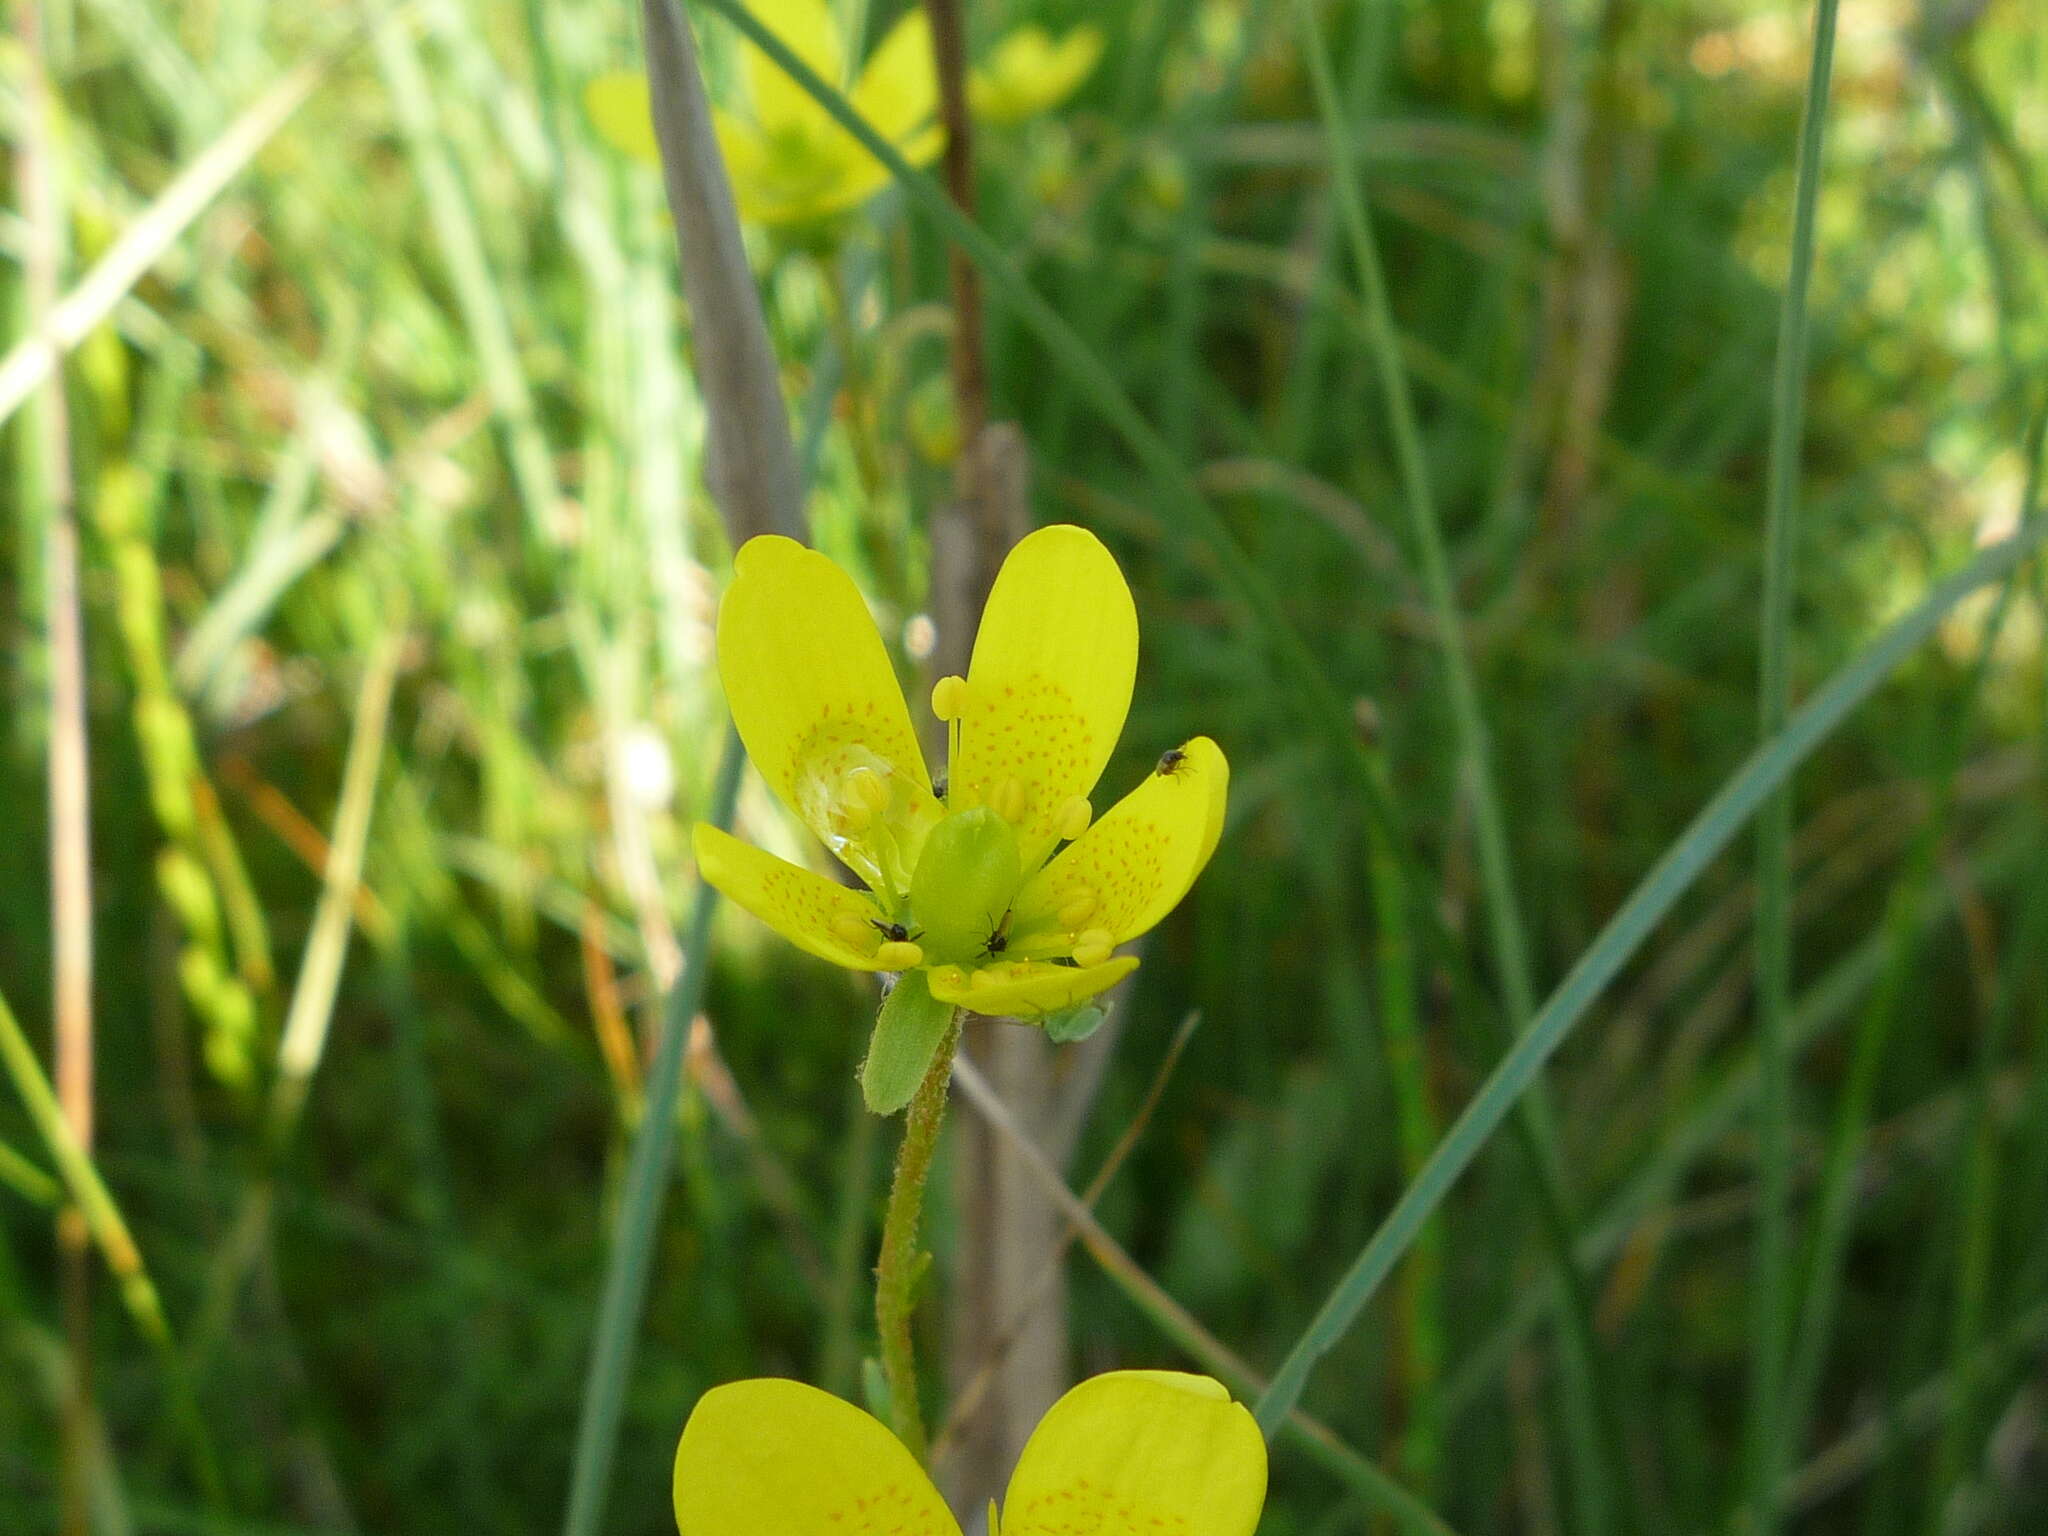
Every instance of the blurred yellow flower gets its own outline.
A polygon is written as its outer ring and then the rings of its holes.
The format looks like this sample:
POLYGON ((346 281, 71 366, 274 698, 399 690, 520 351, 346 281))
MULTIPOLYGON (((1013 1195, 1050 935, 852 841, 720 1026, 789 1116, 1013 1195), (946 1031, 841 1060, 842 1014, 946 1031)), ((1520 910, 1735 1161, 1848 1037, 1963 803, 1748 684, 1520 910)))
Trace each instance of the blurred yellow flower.
MULTIPOLYGON (((1267 1451, 1251 1414, 1210 1377, 1157 1371, 1100 1374, 1072 1389, 1045 1414, 1020 1455, 999 1514, 991 1509, 989 1536, 1063 1536, 1075 1532, 1168 1532, 1183 1536, 1253 1536, 1262 1509, 1267 1479, 1267 1451)), ((898 1532, 905 1536, 960 1536, 960 1527, 915 1459, 878 1420, 829 1394, 794 1381, 753 1378, 715 1388, 700 1399, 683 1431, 674 1466, 674 1504, 680 1536, 851 1536, 857 1532, 898 1532)))
MULTIPOLYGON (((742 218, 768 225, 812 224, 859 205, 888 183, 889 171, 758 47, 743 48, 743 72, 751 110, 748 116, 714 107, 714 127, 728 165, 742 218)), ((847 96, 856 110, 914 166, 929 165, 943 149, 944 133, 935 120, 937 88, 928 18, 921 7, 913 7, 889 30, 854 80, 847 96)), ((846 47, 835 17, 825 0, 757 0, 751 7, 757 18, 825 81, 836 84, 848 76, 846 47)), ((600 75, 586 88, 586 108, 600 135, 625 152, 650 161, 657 158, 646 79, 635 72, 600 75)))
MULTIPOLYGON (((768 226, 817 224, 856 207, 887 185, 887 169, 761 50, 749 44, 742 51, 749 113, 713 108, 714 124, 743 219, 768 226)), ((854 109, 914 166, 929 166, 943 150, 944 130, 935 120, 938 92, 928 17, 915 5, 885 34, 846 93, 854 109)), ((1029 25, 1004 36, 969 82, 973 108, 995 123, 1011 123, 1054 107, 1073 93, 1100 59, 1104 40, 1094 26, 1076 27, 1056 42, 1043 29, 1029 25)), ((825 81, 837 84, 850 74, 846 45, 827 0, 757 0, 753 14, 825 81)), ((658 158, 646 78, 635 72, 611 72, 593 79, 585 91, 585 108, 600 136, 622 151, 652 163, 658 158)))
POLYGON ((703 823, 693 839, 702 877, 805 951, 850 969, 904 973, 891 1002, 907 1009, 912 999, 994 1015, 1040 1017, 1073 1008, 1128 974, 1139 962, 1113 949, 1154 926, 1180 901, 1215 849, 1222 827, 1229 771, 1220 748, 1201 736, 1168 753, 1142 783, 1097 821, 1088 800, 1123 728, 1133 688, 1139 640, 1134 603, 1114 557, 1086 530, 1061 524, 1036 531, 1011 550, 990 593, 966 677, 944 677, 933 690, 933 712, 950 726, 950 783, 935 789, 882 640, 853 581, 828 558, 784 537, 758 536, 742 548, 718 617, 718 664, 733 717, 754 766, 780 797, 868 888, 857 890, 782 860, 703 823))
POLYGON ((1097 66, 1104 50, 1104 37, 1099 28, 1083 23, 1055 40, 1047 30, 1034 24, 1016 28, 999 40, 969 81, 969 99, 975 117, 1000 126, 1017 123, 1055 108, 1071 97, 1097 66))

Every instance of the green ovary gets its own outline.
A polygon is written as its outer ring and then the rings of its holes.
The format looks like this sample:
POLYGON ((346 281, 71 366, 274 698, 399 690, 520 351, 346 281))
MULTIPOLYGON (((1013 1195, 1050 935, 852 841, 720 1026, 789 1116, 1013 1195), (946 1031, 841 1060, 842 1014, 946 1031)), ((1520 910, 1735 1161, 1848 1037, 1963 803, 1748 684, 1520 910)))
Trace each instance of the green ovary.
POLYGON ((911 908, 927 955, 941 963, 970 964, 985 953, 991 936, 1003 922, 1023 876, 1015 829, 985 806, 950 813, 929 831, 911 881, 911 908))

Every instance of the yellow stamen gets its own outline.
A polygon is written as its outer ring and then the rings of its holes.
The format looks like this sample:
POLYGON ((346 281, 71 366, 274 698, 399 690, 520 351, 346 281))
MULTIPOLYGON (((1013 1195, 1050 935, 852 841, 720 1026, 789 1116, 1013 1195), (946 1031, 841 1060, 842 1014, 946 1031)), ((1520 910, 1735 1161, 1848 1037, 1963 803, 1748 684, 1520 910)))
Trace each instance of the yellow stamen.
POLYGON ((989 805, 1001 819, 1014 825, 1022 822, 1030 809, 1030 788, 1021 778, 1011 777, 1001 782, 990 797, 989 805))
POLYGON ((856 836, 868 829, 873 819, 873 812, 865 800, 854 796, 846 796, 841 799, 836 808, 838 821, 848 834, 856 836))
POLYGON ((860 947, 875 931, 866 920, 851 912, 842 912, 833 918, 831 927, 834 934, 851 946, 860 947))
POLYGON ((932 691, 932 706, 934 715, 942 722, 949 722, 959 718, 965 709, 969 698, 968 685, 965 678, 957 675, 948 675, 938 680, 932 691))
POLYGON ((881 944, 876 952, 875 961, 886 970, 901 971, 915 969, 923 962, 923 951, 920 945, 905 941, 892 941, 881 944))
POLYGON ((1070 898, 1057 912, 1057 922, 1060 928, 1071 931, 1077 930, 1095 913, 1097 905, 1096 898, 1092 892, 1082 891, 1070 898))
POLYGON ((1105 963, 1114 947, 1114 936, 1108 929, 1095 928, 1083 932, 1076 941, 1072 953, 1076 964, 1085 968, 1105 963))
POLYGON ((1083 795, 1077 795, 1060 807, 1055 827, 1061 837, 1070 842, 1081 836, 1096 814, 1096 810, 1083 795))
POLYGON ((1061 840, 1072 841, 1079 838, 1088 826, 1092 818, 1092 808, 1088 798, 1076 796, 1066 801, 1060 808, 1056 818, 1056 830, 1061 840))
POLYGON ((991 966, 978 969, 972 973, 970 983, 975 990, 986 990, 1000 983, 1002 978, 998 973, 998 967, 991 966))

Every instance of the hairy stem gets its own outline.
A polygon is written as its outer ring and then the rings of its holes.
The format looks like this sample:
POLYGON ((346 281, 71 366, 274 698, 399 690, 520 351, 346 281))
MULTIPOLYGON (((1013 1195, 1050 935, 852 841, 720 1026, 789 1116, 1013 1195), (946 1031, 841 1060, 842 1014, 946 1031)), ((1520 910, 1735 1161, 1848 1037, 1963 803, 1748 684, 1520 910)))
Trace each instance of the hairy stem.
POLYGON ((925 1263, 917 1242, 925 1189, 939 1138, 963 1015, 956 1009, 928 1072, 909 1105, 886 1210, 876 1276, 876 1312, 882 1368, 889 1392, 891 1421, 896 1435, 922 1463, 927 1453, 927 1439, 920 1406, 912 1326, 916 1290, 925 1263))

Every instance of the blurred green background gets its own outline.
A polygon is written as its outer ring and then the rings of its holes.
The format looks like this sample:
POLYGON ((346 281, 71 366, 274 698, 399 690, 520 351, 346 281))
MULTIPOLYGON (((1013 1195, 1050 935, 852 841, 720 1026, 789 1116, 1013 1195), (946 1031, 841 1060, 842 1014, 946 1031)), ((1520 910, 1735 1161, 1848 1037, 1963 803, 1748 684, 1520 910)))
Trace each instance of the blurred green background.
MULTIPOLYGON (((421 0, 390 13, 236 0, 53 0, 38 6, 67 292, 180 174, 235 157, 238 113, 304 91, 64 362, 89 661, 99 1167, 134 1228, 222 1466, 226 1500, 210 1511, 185 1456, 170 1377, 102 1275, 93 1286, 88 1476, 96 1532, 540 1531, 558 1520, 657 974, 695 889, 687 849, 726 735, 709 627, 731 549, 699 476, 702 423, 659 177, 592 129, 585 85, 638 62, 636 7, 590 0, 421 0), (320 1044, 294 1134, 270 1135, 287 1017, 320 1044), (330 845, 367 815, 361 891, 315 925, 330 845)), ((1505 1024, 1452 719, 1293 0, 973 0, 976 54, 1018 25, 1100 28, 1103 56, 1065 102, 980 136, 980 218, 1154 422, 1273 586, 1385 776, 1408 862, 1372 829, 1289 672, 1076 381, 990 293, 993 410, 1029 443, 1035 519, 1082 522, 1112 544, 1136 590, 1145 645, 1134 713, 1098 804, 1197 731, 1217 737, 1235 766, 1230 828, 1207 875, 1149 947, 1073 1166, 1083 1185, 1139 1111, 1187 1014, 1200 1021, 1100 1213, 1152 1280, 1260 1370, 1271 1371, 1502 1046, 1505 1024)), ((1540 995, 1754 744, 1766 445, 1811 12, 1777 0, 1320 0, 1312 6, 1369 195, 1489 726, 1540 995)), ((1832 1326, 1794 1319, 1815 1390, 1783 1430, 1789 1529, 1869 1533, 2048 1530, 2048 694, 2039 570, 1968 601, 1799 777, 1794 864, 1793 1233, 1812 1235, 1831 1146, 1851 1195, 1832 1326)), ((1305 1405, 1463 1532, 1719 1531, 1739 1493, 1754 1205, 1753 863, 1744 837, 1665 923, 1547 1074, 1602 1370, 1589 1468, 1528 1163, 1500 1136, 1310 1388, 1305 1405)), ((1819 217, 1792 678, 1799 697, 2022 512, 2048 360, 2048 26, 2034 0, 1844 0, 1819 217)), ((723 912, 643 1335, 605 1530, 664 1532, 674 1435, 699 1391, 734 1376, 787 1372, 853 1391, 890 1127, 868 1124, 852 1085, 873 1001, 850 979, 723 912)), ((812 489, 811 537, 857 574, 919 698, 932 516, 949 491, 944 244, 888 190, 849 219, 749 235, 812 489)), ((12 410, 0 532, 0 991, 41 1049, 51 1019, 44 546, 52 480, 27 405, 12 410)), ((0 1094, 0 1531, 57 1529, 65 1347, 49 1158, 13 1091, 0 1094)), ((1070 1259, 1074 1368, 1189 1364, 1125 1287, 1070 1259)), ((1387 1529, 1315 1461, 1277 1449, 1266 1532, 1387 1529)), ((18 34, 0 54, 14 193, 0 230, 10 346, 27 333, 20 175, 31 54, 18 34)), ((735 98, 741 42, 713 11, 690 8, 717 98, 735 98)), ((803 844, 750 782, 745 831, 793 856, 803 844)), ((852 35, 878 38, 895 7, 840 7, 852 35)), ((944 1298, 951 1213, 932 1211, 944 1298)))

